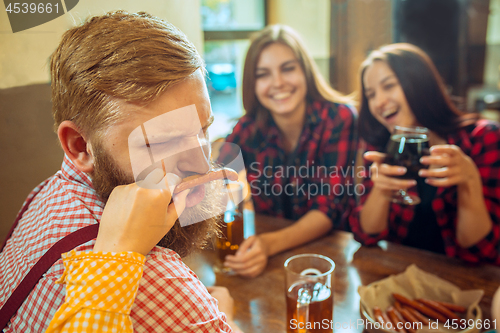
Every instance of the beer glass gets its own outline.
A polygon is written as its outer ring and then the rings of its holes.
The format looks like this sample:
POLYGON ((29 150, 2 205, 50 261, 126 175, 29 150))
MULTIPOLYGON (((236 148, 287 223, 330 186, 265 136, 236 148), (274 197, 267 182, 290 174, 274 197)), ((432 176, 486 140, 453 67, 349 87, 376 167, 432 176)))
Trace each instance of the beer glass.
POLYGON ((286 260, 284 265, 285 271, 285 293, 287 305, 287 333, 324 333, 333 331, 333 310, 334 300, 333 293, 334 277, 333 275, 335 264, 330 258, 316 254, 302 254, 293 256, 286 260))
MULTIPOLYGON (((420 169, 428 167, 420 163, 420 158, 425 155, 429 155, 429 146, 428 129, 424 127, 405 127, 395 126, 394 132, 391 136, 386 149, 387 158, 383 162, 391 165, 404 166, 407 170, 406 174, 396 177, 402 179, 412 179, 417 180, 419 177, 418 173, 420 169)), ((421 201, 418 195, 408 194, 406 190, 401 189, 394 192, 391 198, 392 202, 409 205, 418 205, 421 201)))
POLYGON ((234 182, 226 185, 227 188, 228 200, 225 211, 222 218, 222 226, 221 230, 222 234, 216 241, 217 262, 214 267, 214 271, 226 274, 233 274, 232 270, 223 266, 224 258, 229 254, 234 255, 239 248, 244 239, 243 199, 243 183, 239 182, 234 182))

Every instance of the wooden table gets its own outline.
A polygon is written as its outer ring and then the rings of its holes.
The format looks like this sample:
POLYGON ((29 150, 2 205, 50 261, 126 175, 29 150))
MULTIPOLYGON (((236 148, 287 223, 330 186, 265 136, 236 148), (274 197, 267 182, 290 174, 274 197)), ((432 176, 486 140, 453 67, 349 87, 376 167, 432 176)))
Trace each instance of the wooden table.
MULTIPOLYGON (((193 255, 186 259, 186 263, 191 267, 206 286, 218 285, 227 287, 235 301, 235 321, 245 333, 262 332, 270 332, 275 333, 286 332, 286 307, 284 295, 284 276, 283 265, 286 259, 293 255, 304 253, 317 253, 330 257, 335 263, 334 322, 356 322, 360 317, 358 287, 402 272, 411 264, 415 264, 420 268, 449 281, 462 289, 483 289, 485 293, 480 304, 484 318, 491 318, 491 308, 492 298, 496 290, 500 285, 500 267, 488 265, 470 265, 456 259, 446 257, 442 255, 387 242, 381 242, 380 247, 362 247, 353 238, 352 233, 342 232, 334 232, 329 235, 308 244, 271 257, 264 272, 256 278, 250 279, 213 273, 212 266, 216 259, 214 251, 205 251, 193 255)), ((255 228, 258 233, 274 230, 289 225, 289 221, 262 216, 255 216, 255 228)), ((336 333, 344 331, 361 332, 362 328, 335 329, 336 333)))

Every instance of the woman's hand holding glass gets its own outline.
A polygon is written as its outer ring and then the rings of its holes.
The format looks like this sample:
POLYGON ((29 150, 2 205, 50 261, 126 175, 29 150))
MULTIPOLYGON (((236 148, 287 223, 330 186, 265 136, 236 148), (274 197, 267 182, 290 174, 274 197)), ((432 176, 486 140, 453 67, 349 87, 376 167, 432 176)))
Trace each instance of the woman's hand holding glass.
POLYGON ((413 187, 417 184, 416 180, 401 179, 397 178, 404 175, 407 171, 405 167, 389 165, 390 164, 383 163, 386 158, 386 154, 374 151, 369 151, 364 154, 364 158, 368 161, 374 162, 373 163, 370 168, 370 173, 373 184, 373 189, 380 191, 383 195, 383 197, 390 201, 393 192, 413 187))
MULTIPOLYGON (((422 157, 419 162, 430 167, 427 169, 421 169, 418 176, 426 178, 425 182, 432 186, 441 187, 445 187, 456 186, 472 182, 476 182, 480 183, 481 178, 477 167, 471 158, 462 151, 458 146, 452 145, 436 145, 430 148, 430 155, 422 157)), ((407 172, 406 167, 394 166, 383 163, 387 154, 373 151, 369 151, 364 154, 364 158, 369 161, 373 162, 370 168, 371 179, 373 182, 373 187, 379 190, 385 195, 390 196, 392 192, 401 189, 407 189, 416 185, 416 181, 396 178, 403 175, 407 172)))
POLYGON ((419 176, 426 178, 426 182, 430 185, 438 187, 448 187, 456 185, 470 184, 471 182, 475 182, 481 185, 481 179, 479 171, 473 160, 467 155, 456 145, 436 145, 430 148, 430 156, 424 156, 419 161, 424 165, 429 165, 430 169, 420 169, 419 176))
POLYGON ((259 236, 251 236, 243 241, 243 242, 235 255, 227 255, 223 266, 230 268, 239 275, 252 278, 258 276, 265 269, 268 260, 269 252, 265 244, 259 236))

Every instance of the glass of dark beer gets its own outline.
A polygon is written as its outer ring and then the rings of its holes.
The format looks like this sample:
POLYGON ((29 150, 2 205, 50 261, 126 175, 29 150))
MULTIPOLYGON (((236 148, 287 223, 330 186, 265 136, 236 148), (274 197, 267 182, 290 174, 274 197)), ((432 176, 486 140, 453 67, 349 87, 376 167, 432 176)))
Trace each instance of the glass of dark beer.
MULTIPOLYGON (((390 165, 405 166, 407 170, 406 174, 396 177, 402 179, 411 179, 418 180, 419 176, 418 173, 420 169, 428 167, 420 163, 420 158, 425 155, 429 155, 429 146, 428 129, 424 127, 405 127, 395 126, 395 129, 387 145, 386 152, 387 155, 384 162, 390 165)), ((420 198, 414 194, 410 194, 405 190, 401 189, 394 192, 391 198, 391 202, 408 205, 416 205, 421 202, 420 198)))
POLYGON ((285 294, 287 306, 287 333, 299 333, 303 332, 316 333, 333 333, 334 284, 333 283, 335 263, 329 258, 318 254, 301 254, 290 257, 284 264, 285 270, 285 294))

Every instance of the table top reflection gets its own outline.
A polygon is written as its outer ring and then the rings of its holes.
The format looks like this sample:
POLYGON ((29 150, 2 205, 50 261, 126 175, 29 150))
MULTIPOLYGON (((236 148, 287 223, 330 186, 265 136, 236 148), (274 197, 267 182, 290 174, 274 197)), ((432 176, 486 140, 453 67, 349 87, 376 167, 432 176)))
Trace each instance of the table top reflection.
MULTIPOLYGON (((315 253, 327 256, 335 261, 334 304, 334 323, 343 323, 344 328, 336 328, 334 332, 363 332, 363 327, 348 323, 355 323, 360 319, 358 287, 369 284, 392 275, 402 273, 410 264, 415 264, 420 268, 449 281, 462 289, 484 289, 484 295, 480 303, 484 318, 491 318, 491 308, 492 298, 500 283, 500 267, 489 265, 470 265, 459 260, 442 255, 387 242, 381 242, 379 247, 361 247, 348 232, 335 231, 330 234, 313 242, 279 254, 270 258, 264 272, 258 277, 251 279, 214 273, 212 267, 217 257, 213 250, 206 250, 192 255, 184 260, 206 286, 218 285, 227 287, 235 302, 235 321, 244 332, 286 332, 286 311, 283 263, 291 256, 304 253, 315 253)), ((278 229, 290 225, 291 221, 258 215, 255 218, 255 230, 258 234, 278 229)))

